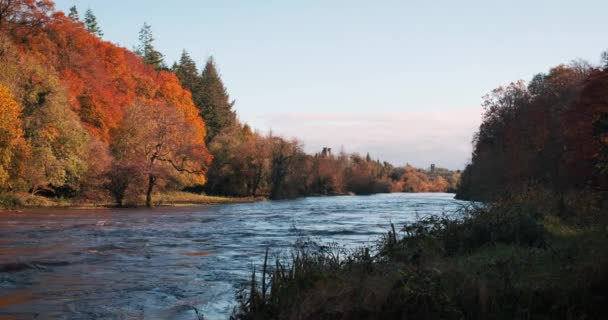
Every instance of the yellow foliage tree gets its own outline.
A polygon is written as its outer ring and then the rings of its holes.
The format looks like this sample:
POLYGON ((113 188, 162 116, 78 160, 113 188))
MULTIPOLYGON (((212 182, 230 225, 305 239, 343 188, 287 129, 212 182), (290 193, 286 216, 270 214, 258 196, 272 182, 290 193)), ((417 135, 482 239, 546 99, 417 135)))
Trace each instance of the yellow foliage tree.
POLYGON ((23 137, 23 130, 21 126, 21 121, 20 117, 22 108, 14 99, 9 89, 5 85, 0 85, 0 190, 12 189, 12 178, 16 178, 19 176, 21 161, 26 155, 28 150, 27 144, 23 137))

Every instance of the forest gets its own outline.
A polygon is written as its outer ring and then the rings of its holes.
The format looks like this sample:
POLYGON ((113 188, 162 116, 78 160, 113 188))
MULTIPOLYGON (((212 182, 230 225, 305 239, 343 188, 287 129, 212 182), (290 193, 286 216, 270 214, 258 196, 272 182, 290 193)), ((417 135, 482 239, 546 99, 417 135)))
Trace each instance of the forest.
POLYGON ((483 98, 483 122, 473 140, 474 149, 470 163, 463 172, 462 179, 456 196, 461 199, 492 200, 508 194, 516 194, 530 188, 547 189, 558 197, 560 210, 568 210, 569 205, 578 202, 596 202, 608 188, 608 121, 608 106, 605 101, 608 88, 608 53, 603 53, 601 66, 594 66, 582 60, 575 60, 569 64, 556 66, 547 72, 535 75, 529 82, 519 81, 496 89, 483 98))
POLYGON ((184 191, 234 197, 266 197, 277 199, 309 195, 366 194, 385 192, 429 192, 455 190, 460 173, 443 169, 423 170, 409 166, 399 167, 364 156, 341 152, 334 155, 328 147, 314 155, 306 154, 300 141, 257 132, 238 119, 215 62, 211 56, 201 71, 185 50, 179 60, 169 67, 162 53, 155 49, 151 26, 145 23, 139 33, 139 46, 129 50, 102 39, 103 32, 90 8, 81 19, 77 7, 72 7, 68 14, 55 10, 52 1, 17 0, 0 2, 0 195, 3 206, 40 205, 42 198, 66 200, 70 202, 114 203, 118 206, 145 204, 152 207, 154 195, 171 191, 184 191))

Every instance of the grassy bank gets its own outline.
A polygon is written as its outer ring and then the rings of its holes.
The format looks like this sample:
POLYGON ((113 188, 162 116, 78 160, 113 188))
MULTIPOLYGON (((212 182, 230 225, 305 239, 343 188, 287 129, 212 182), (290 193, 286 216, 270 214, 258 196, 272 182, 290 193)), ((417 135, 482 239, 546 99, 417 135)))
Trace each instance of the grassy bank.
POLYGON ((467 210, 460 219, 454 220, 433 216, 396 230, 390 230, 375 248, 363 248, 349 252, 335 245, 322 245, 304 240, 297 244, 289 261, 267 257, 266 262, 253 273, 251 280, 238 295, 239 304, 232 317, 236 319, 599 319, 608 317, 608 231, 605 217, 601 210, 591 209, 579 211, 579 215, 557 216, 552 196, 521 197, 467 210))
MULTIPOLYGON (((103 197, 94 199, 74 198, 52 198, 34 195, 27 193, 2 193, 0 196, 0 209, 42 208, 46 207, 69 208, 103 208, 116 207, 112 199, 103 197)), ((264 197, 226 197, 212 196, 183 192, 169 192, 155 195, 154 198, 154 206, 187 206, 208 205, 238 203, 246 203, 260 201, 265 201, 264 197)), ((141 207, 145 205, 145 197, 130 200, 127 207, 141 207)))

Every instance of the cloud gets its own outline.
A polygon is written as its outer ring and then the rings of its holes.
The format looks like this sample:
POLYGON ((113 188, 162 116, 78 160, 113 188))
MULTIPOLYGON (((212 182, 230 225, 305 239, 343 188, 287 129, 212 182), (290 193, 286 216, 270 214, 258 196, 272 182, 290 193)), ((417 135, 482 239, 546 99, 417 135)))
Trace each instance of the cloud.
POLYGON ((462 169, 470 157, 472 149, 471 140, 480 123, 481 114, 479 109, 463 109, 456 111, 443 111, 380 113, 357 113, 353 114, 335 113, 320 113, 294 112, 254 115, 246 117, 252 126, 263 131, 271 130, 276 134, 300 139, 304 144, 307 152, 317 152, 325 146, 338 150, 342 147, 348 152, 357 152, 363 154, 369 151, 373 158, 385 160, 397 165, 408 163, 416 166, 427 167, 432 163, 453 169, 462 169))

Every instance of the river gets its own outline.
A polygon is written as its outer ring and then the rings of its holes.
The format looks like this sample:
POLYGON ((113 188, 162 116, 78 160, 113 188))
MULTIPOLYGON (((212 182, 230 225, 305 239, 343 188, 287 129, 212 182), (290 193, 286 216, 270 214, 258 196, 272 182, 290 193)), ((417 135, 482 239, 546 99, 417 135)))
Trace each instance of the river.
POLYGON ((266 247, 285 253, 299 237, 307 237, 324 242, 337 242, 351 248, 370 243, 386 232, 390 223, 400 226, 429 214, 450 214, 466 203, 452 199, 453 194, 437 193, 415 194, 387 194, 368 196, 313 197, 294 200, 181 208, 76 210, 72 209, 35 209, 18 212, 0 212, 0 319, 197 319, 193 306, 208 319, 228 319, 233 307, 235 289, 249 277, 252 265, 261 263, 266 247))

